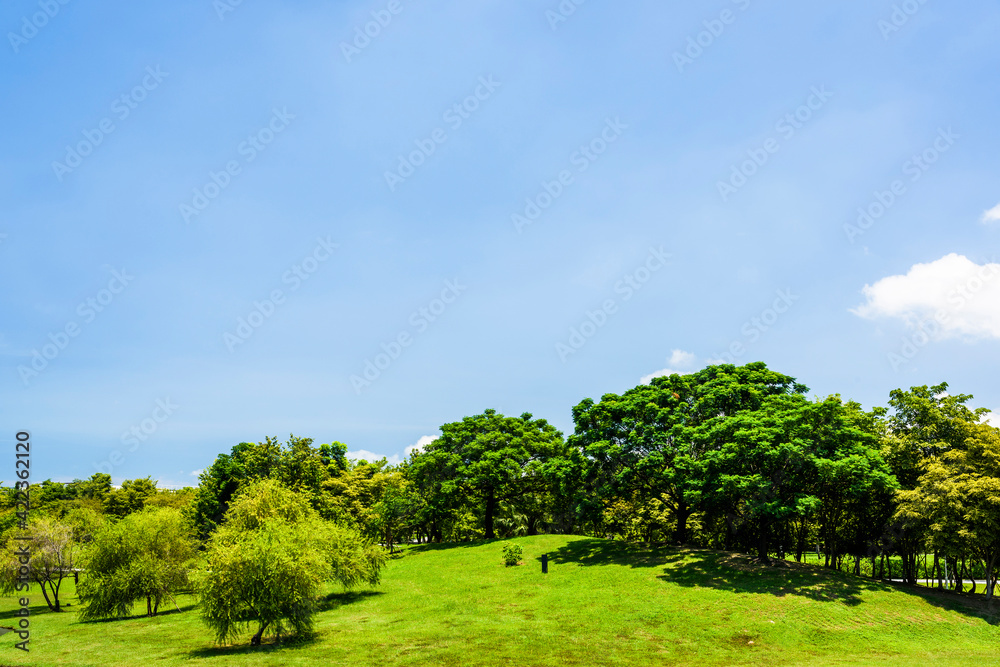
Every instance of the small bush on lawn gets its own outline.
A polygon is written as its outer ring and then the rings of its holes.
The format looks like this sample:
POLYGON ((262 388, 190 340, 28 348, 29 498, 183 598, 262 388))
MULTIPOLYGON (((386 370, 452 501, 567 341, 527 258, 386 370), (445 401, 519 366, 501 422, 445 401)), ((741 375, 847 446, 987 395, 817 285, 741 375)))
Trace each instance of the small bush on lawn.
POLYGON ((522 547, 519 545, 506 542, 502 546, 504 564, 508 567, 518 565, 523 555, 522 547))

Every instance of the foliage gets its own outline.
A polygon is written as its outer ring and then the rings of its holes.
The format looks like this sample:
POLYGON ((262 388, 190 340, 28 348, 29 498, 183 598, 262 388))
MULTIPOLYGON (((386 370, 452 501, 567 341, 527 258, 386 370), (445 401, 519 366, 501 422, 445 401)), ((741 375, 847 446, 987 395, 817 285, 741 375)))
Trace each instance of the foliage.
POLYGON ((529 412, 517 418, 506 417, 493 410, 487 410, 482 414, 441 426, 442 436, 427 445, 410 463, 409 475, 440 513, 454 517, 461 505, 471 501, 482 512, 482 523, 486 539, 495 537, 495 521, 502 502, 516 503, 532 492, 544 487, 545 481, 540 468, 549 460, 563 455, 566 450, 561 434, 544 419, 535 420, 529 412))
POLYGON ((246 485, 234 498, 225 516, 225 522, 213 535, 208 546, 206 568, 201 577, 202 616, 220 643, 235 640, 251 625, 257 626, 250 644, 259 645, 266 630, 270 629, 279 637, 284 633, 306 634, 311 631, 322 583, 333 580, 347 587, 362 583, 377 584, 385 561, 382 550, 367 542, 355 530, 323 520, 302 493, 287 489, 274 480, 263 480, 246 485))
POLYGON ((502 555, 505 566, 509 567, 518 565, 523 557, 523 550, 521 546, 515 543, 505 542, 502 546, 502 555))
POLYGON ((305 495, 314 508, 322 509, 329 496, 323 489, 333 470, 338 469, 340 458, 346 451, 341 452, 337 443, 314 448, 311 439, 291 435, 283 446, 276 438, 268 437, 261 443, 240 443, 232 448, 230 454, 220 454, 209 468, 202 472, 190 511, 190 516, 202 539, 206 539, 221 522, 233 497, 243 485, 266 479, 274 479, 287 487, 305 495))
POLYGON ((84 558, 86 570, 78 590, 83 607, 81 614, 83 621, 114 617, 123 618, 129 615, 136 601, 146 598, 146 615, 155 617, 162 602, 188 585, 187 572, 196 551, 190 527, 179 510, 171 508, 152 508, 129 514, 118 522, 106 524, 96 532, 84 558))
POLYGON ((0 592, 7 594, 24 590, 22 582, 26 571, 28 580, 39 585, 48 608, 56 612, 62 611, 60 592, 63 581, 77 566, 79 546, 73 538, 73 527, 53 517, 43 516, 35 519, 25 529, 15 528, 7 537, 6 543, 0 552, 0 592), (24 563, 23 548, 30 548, 30 563, 24 563))
POLYGON ((687 526, 689 517, 702 508, 705 490, 707 453, 723 446, 715 429, 719 423, 745 412, 759 409, 769 396, 801 395, 807 389, 792 378, 770 370, 761 362, 739 367, 731 365, 711 366, 691 375, 674 375, 655 378, 647 385, 640 385, 622 395, 605 394, 599 403, 587 398, 572 410, 577 431, 569 441, 593 462, 593 493, 602 498, 625 498, 644 504, 655 499, 666 504, 673 518, 675 542, 684 543, 689 537, 687 526))
POLYGON ((103 505, 104 512, 110 516, 120 518, 132 513, 141 511, 146 505, 146 501, 157 494, 156 483, 149 477, 140 479, 125 480, 119 488, 113 490, 104 496, 103 505))

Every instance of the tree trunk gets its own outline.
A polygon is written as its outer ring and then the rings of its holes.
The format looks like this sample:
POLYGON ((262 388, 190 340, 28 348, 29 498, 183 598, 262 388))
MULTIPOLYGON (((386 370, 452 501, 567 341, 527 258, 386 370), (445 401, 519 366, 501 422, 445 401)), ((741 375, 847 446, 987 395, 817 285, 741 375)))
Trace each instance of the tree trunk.
POLYGON ((687 543, 688 539, 688 533, 687 524, 690 513, 690 509, 687 504, 683 502, 677 503, 676 513, 677 525, 674 536, 674 541, 678 544, 682 545, 687 543))
POLYGON ((59 611, 58 602, 57 598, 55 606, 50 600, 46 586, 45 581, 40 581, 36 580, 40 587, 48 607, 53 611, 57 612, 59 611))
POLYGON ((492 492, 490 492, 487 496, 485 507, 484 521, 485 527, 485 537, 488 539, 495 539, 494 524, 494 518, 496 511, 497 502, 492 492))
POLYGON ((771 562, 768 555, 768 546, 767 527, 761 526, 758 538, 758 559, 761 563, 768 564, 771 562))
POLYGON ((269 623, 264 623, 260 625, 259 629, 255 635, 251 639, 251 646, 261 646, 262 636, 264 631, 269 623))
POLYGON ((153 615, 152 608, 152 601, 150 596, 146 596, 147 608, 147 617, 151 617, 153 615))

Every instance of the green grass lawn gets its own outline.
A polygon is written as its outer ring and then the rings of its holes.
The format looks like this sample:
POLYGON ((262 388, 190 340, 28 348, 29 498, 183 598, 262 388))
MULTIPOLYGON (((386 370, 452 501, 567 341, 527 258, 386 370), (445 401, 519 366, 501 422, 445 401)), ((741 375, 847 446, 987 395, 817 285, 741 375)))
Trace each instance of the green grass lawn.
MULTIPOLYGON (((524 566, 504 568, 499 542, 413 547, 391 561, 377 590, 331 594, 317 620, 315 638, 260 648, 215 646, 191 596, 179 597, 180 613, 171 606, 157 618, 79 623, 71 585, 63 598, 72 604, 66 613, 49 613, 44 605, 33 605, 31 654, 15 650, 12 635, 0 636, 0 665, 187 665, 193 662, 229 667, 243 665, 654 665, 666 664, 751 665, 996 665, 1000 615, 986 608, 981 599, 878 583, 804 564, 775 569, 752 565, 747 558, 709 551, 650 548, 596 539, 552 535, 514 539, 524 548, 524 566), (550 553, 550 573, 542 576, 538 558, 550 553)), ((0 625, 12 625, 15 598, 0 598, 0 625)), ((31 602, 43 602, 36 591, 31 602)))

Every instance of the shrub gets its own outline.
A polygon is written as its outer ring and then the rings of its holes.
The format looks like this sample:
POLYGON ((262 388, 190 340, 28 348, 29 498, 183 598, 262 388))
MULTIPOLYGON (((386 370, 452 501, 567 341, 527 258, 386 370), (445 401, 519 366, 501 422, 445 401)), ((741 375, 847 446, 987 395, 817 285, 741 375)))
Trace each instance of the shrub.
POLYGON ((508 567, 518 565, 523 555, 522 547, 520 545, 507 542, 502 545, 504 565, 508 567))

